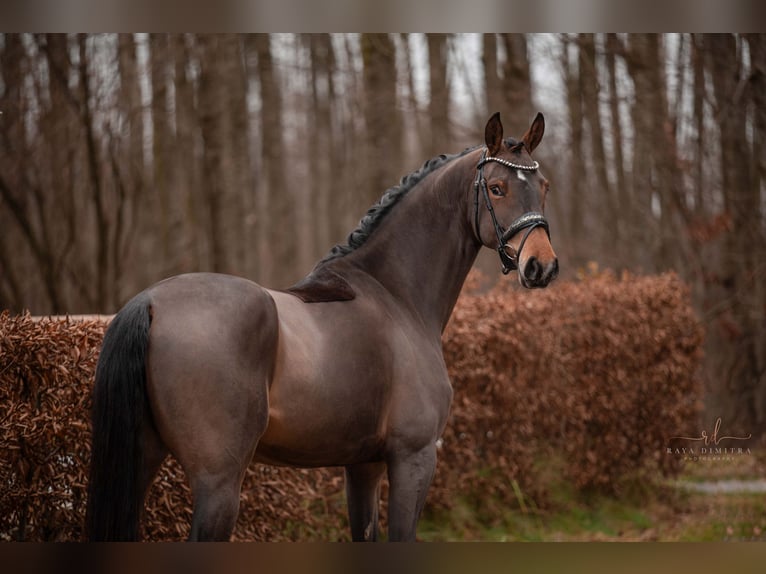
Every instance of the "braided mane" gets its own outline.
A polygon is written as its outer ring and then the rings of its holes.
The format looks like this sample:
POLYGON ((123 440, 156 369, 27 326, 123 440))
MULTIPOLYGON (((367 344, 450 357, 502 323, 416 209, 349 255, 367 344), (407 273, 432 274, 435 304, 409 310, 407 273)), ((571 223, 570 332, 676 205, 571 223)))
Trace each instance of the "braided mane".
POLYGON ((317 265, 323 264, 346 255, 361 247, 369 238, 385 217, 402 198, 427 176, 444 165, 476 149, 476 145, 457 154, 447 155, 443 154, 427 160, 421 168, 403 177, 398 185, 389 188, 375 204, 369 208, 367 212, 362 218, 358 226, 349 235, 346 242, 335 245, 323 259, 319 261, 317 265))

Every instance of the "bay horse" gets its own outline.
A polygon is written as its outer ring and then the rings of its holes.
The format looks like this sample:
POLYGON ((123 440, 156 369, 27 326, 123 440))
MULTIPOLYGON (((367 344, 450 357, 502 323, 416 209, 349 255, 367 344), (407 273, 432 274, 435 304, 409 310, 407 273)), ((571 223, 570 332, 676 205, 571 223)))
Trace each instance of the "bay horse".
POLYGON ((286 291, 269 290, 240 277, 207 273, 184 274, 161 281, 132 298, 111 321, 104 338, 93 389, 92 446, 85 531, 89 540, 137 540, 145 493, 162 461, 171 453, 183 467, 193 492, 193 514, 189 540, 229 540, 238 516, 240 488, 250 461, 303 467, 344 466, 350 527, 353 540, 377 540, 380 484, 386 472, 389 483, 388 540, 414 541, 417 524, 436 465, 437 443, 446 423, 453 396, 440 340, 465 279, 482 245, 498 251, 504 274, 516 269, 521 286, 543 288, 559 273, 543 210, 548 184, 531 155, 543 137, 544 117, 538 113, 521 140, 505 139, 498 112, 485 125, 485 143, 454 155, 434 158, 386 192, 350 235, 347 244, 335 246, 307 277, 286 291))

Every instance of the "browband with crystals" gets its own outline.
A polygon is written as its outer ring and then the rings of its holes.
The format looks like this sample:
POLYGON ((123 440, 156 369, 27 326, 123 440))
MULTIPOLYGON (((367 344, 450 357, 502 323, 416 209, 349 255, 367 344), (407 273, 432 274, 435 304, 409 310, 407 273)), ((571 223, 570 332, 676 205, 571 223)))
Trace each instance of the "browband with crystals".
POLYGON ((492 156, 483 157, 477 167, 478 168, 482 167, 485 164, 489 162, 495 162, 510 168, 529 171, 536 171, 539 167, 539 163, 533 159, 533 165, 524 165, 516 164, 507 160, 500 158, 492 156))

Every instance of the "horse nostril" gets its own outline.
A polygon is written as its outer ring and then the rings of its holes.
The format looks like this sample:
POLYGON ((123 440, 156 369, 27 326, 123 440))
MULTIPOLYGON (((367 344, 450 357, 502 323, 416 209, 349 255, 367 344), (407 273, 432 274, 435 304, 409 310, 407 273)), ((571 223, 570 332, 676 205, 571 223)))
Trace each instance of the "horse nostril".
POLYGON ((542 273, 542 266, 539 261, 536 257, 532 256, 528 260, 524 270, 525 280, 532 282, 538 281, 542 273))

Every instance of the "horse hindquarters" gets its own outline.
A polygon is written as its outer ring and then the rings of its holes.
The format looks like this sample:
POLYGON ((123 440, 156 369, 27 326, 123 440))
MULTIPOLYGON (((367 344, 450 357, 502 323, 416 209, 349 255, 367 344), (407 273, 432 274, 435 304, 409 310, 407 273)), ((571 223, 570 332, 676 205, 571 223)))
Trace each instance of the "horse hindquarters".
POLYGON ((93 395, 92 426, 92 444, 86 520, 86 537, 92 541, 117 540, 137 540, 143 494, 142 477, 143 448, 142 443, 143 426, 147 411, 145 361, 151 320, 148 299, 142 294, 130 301, 113 319, 105 335, 97 367, 93 395))
POLYGON ((159 284, 150 290, 153 318, 147 366, 149 403, 153 419, 162 442, 182 466, 190 484, 194 501, 190 540, 228 540, 234 528, 239 510, 239 495, 245 472, 268 422, 268 389, 273 373, 279 334, 276 306, 269 293, 252 282, 223 275, 193 274, 159 284))

